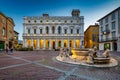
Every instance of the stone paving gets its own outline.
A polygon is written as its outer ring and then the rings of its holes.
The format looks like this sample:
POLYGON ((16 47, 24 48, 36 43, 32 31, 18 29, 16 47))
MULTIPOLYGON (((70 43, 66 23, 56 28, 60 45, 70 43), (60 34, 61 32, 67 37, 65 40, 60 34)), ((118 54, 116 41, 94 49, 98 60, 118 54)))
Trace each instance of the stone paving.
POLYGON ((58 55, 59 51, 18 51, 20 52, 16 51, 12 54, 0 54, 0 80, 120 80, 120 53, 115 52, 111 52, 111 54, 117 61, 118 59, 119 64, 118 66, 109 68, 100 68, 88 67, 80 65, 76 65, 64 63, 58 61, 54 58, 58 55))

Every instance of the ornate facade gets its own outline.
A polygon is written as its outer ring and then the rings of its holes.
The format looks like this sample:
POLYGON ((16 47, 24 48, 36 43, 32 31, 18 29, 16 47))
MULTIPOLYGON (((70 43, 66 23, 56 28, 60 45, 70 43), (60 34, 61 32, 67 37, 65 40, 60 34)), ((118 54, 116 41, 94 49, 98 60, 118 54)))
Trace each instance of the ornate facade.
POLYGON ((23 27, 23 46, 26 47, 32 47, 35 49, 40 50, 44 49, 42 50, 51 49, 49 50, 53 49, 57 49, 61 47, 66 47, 77 48, 84 47, 84 17, 82 16, 80 16, 80 11, 78 10, 73 10, 71 14, 73 15, 71 16, 50 16, 47 14, 43 14, 43 16, 28 17, 26 16, 22 19, 24 20, 23 27))

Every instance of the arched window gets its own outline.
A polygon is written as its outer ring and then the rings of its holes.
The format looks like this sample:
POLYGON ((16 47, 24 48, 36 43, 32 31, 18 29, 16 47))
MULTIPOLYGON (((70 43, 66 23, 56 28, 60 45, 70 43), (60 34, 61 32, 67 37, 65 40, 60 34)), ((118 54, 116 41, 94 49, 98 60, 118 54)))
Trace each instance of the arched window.
POLYGON ((59 25, 58 30, 58 34, 61 34, 61 27, 59 25))
POLYGON ((67 34, 67 29, 64 29, 64 34, 67 34))
POLYGON ((40 29, 40 34, 42 34, 42 29, 40 29))
POLYGON ((46 34, 50 33, 49 32, 49 28, 47 26, 46 28, 46 34))
POLYGON ((55 27, 53 25, 52 30, 52 34, 56 33, 55 32, 55 27))
POLYGON ((36 34, 36 29, 34 29, 34 34, 36 34))
POLYGON ((30 29, 28 29, 28 34, 30 34, 30 29))
POLYGON ((71 29, 71 34, 73 34, 73 29, 71 29))
POLYGON ((79 29, 77 29, 77 34, 79 34, 79 29))
POLYGON ((2 33, 2 34, 4 37, 6 33, 5 28, 3 28, 2 33))

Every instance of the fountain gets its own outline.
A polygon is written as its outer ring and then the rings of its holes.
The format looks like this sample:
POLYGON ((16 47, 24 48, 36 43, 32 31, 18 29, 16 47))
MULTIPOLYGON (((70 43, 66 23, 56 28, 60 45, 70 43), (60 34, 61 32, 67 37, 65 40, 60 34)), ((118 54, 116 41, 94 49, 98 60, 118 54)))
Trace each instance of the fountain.
POLYGON ((102 54, 98 54, 97 52, 97 48, 95 47, 92 49, 87 50, 89 49, 80 49, 78 48, 74 49, 68 48, 70 49, 66 48, 62 48, 60 49, 60 53, 56 58, 57 60, 63 62, 73 64, 83 65, 87 66, 98 67, 112 67, 118 65, 118 63, 115 59, 110 56, 109 55, 109 50, 107 50, 102 54))

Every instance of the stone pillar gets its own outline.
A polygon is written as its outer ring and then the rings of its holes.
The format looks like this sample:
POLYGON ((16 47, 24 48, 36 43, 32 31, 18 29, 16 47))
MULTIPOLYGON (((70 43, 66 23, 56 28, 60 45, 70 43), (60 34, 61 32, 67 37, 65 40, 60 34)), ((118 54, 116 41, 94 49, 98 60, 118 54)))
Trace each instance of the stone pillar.
POLYGON ((55 34, 58 34, 58 27, 56 25, 55 30, 55 34))
POLYGON ((41 49, 40 48, 39 44, 40 45, 39 43, 39 39, 37 39, 37 50, 41 49))
POLYGON ((62 39, 61 42, 61 46, 63 49, 64 45, 64 39, 62 39))
POLYGON ((31 39, 31 47, 35 47, 33 45, 33 39, 31 39))
POLYGON ((74 48, 76 48, 76 39, 74 37, 74 48))
POLYGON ((52 26, 50 26, 49 29, 49 34, 52 34, 52 26))
POLYGON ((44 41, 44 46, 43 44, 44 48, 43 46, 44 51, 46 48, 46 40, 44 39, 43 43, 44 41))
MULTIPOLYGON (((23 39, 23 47, 25 47, 25 39, 23 39)), ((5 46, 6 46, 6 45, 5 44, 5 46)))
POLYGON ((68 37, 68 49, 70 46, 70 41, 68 37))
POLYGON ((58 46, 58 40, 56 38, 55 43, 55 47, 57 50, 58 46))
POLYGON ((49 49, 50 51, 52 47, 51 46, 51 39, 49 39, 49 49))
POLYGON ((24 39, 24 47, 27 47, 27 39, 24 39))

